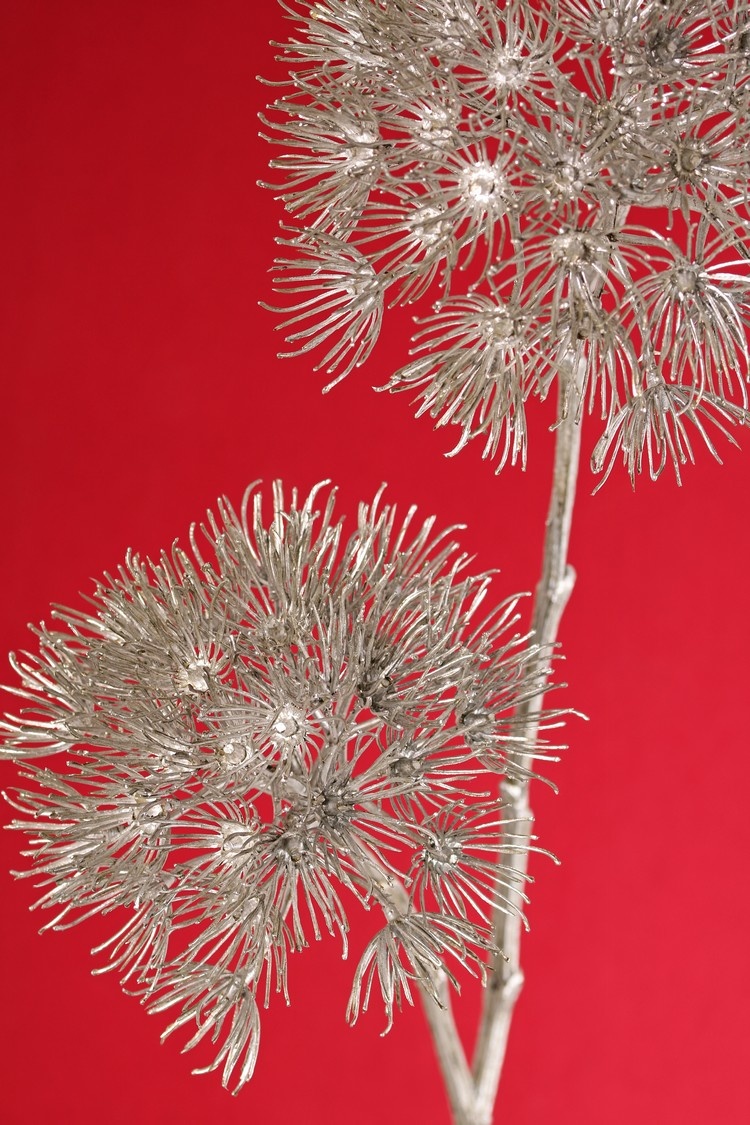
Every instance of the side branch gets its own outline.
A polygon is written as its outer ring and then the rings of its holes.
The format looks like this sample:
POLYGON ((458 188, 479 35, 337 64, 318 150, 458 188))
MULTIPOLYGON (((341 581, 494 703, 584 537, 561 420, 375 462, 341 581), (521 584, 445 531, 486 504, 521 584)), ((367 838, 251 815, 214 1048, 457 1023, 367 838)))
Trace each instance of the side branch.
MULTIPOLYGON (((471 1072, 452 1012, 449 982, 444 973, 436 973, 418 987, 420 997, 456 1125, 474 1125, 475 1087, 471 1072)), ((374 855, 370 854, 367 866, 363 870, 372 882, 373 890, 387 916, 406 917, 409 909, 409 896, 403 884, 390 873, 384 871, 374 855)))

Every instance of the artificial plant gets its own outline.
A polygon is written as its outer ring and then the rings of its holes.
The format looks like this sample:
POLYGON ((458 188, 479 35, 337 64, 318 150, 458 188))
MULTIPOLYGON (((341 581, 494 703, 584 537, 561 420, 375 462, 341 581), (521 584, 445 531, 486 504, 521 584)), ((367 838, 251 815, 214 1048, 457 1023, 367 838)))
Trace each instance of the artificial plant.
POLYGON ((630 474, 684 464, 695 436, 716 453, 711 432, 745 420, 747 277, 744 237, 747 45, 742 14, 735 6, 647 5, 558 5, 313 4, 292 50, 294 92, 280 97, 266 125, 288 150, 274 163, 285 175, 279 189, 292 215, 279 275, 292 351, 322 345, 322 361, 335 378, 366 360, 388 301, 439 301, 420 330, 417 355, 390 384, 420 390, 422 411, 460 426, 460 446, 479 433, 488 456, 522 463, 527 447, 526 403, 531 395, 558 394, 557 456, 543 577, 537 597, 531 645, 519 640, 509 688, 499 632, 484 639, 459 617, 472 589, 410 559, 388 554, 388 517, 366 514, 339 570, 327 507, 320 541, 313 536, 314 501, 277 502, 270 525, 226 514, 208 530, 217 562, 176 552, 149 571, 136 559, 98 589, 95 613, 63 613, 64 630, 44 633, 42 662, 25 666, 26 686, 43 710, 8 726, 13 750, 80 747, 79 781, 40 774, 47 797, 22 797, 23 816, 59 824, 34 845, 54 903, 74 900, 86 910, 137 900, 136 913, 114 945, 113 962, 153 1007, 184 1004, 177 1021, 197 1019, 196 1037, 232 1025, 216 1059, 229 1081, 251 1070, 258 1018, 249 984, 260 966, 283 982, 285 953, 321 925, 346 932, 333 880, 372 902, 389 863, 380 828, 393 801, 404 826, 384 838, 412 858, 389 873, 407 879, 405 918, 391 918, 354 984, 378 969, 387 1007, 415 980, 421 984, 457 1120, 488 1119, 519 976, 520 897, 529 828, 528 781, 550 652, 573 577, 566 560, 582 415, 594 403, 603 415, 594 468, 611 471, 621 450, 630 474), (489 954, 491 983, 474 1077, 452 1026, 443 974, 455 952, 478 969, 489 954), (431 848, 474 826, 481 848, 495 830, 503 866, 474 874, 474 922, 454 878, 453 845, 430 866, 431 848), (365 803, 339 794, 323 816, 330 779, 320 765, 340 715, 348 719, 359 705, 342 757, 372 786, 365 803), (329 702, 282 703, 273 692, 334 666, 345 669, 329 702), (391 769, 405 728, 419 720, 430 783, 391 769), (249 818, 233 800, 237 767, 272 812, 249 818), (481 765, 503 773, 501 806, 471 788, 481 765), (241 898, 216 921, 203 900, 216 897, 217 873, 241 898), (68 831, 71 804, 88 813, 97 793, 95 838, 68 831), (164 938, 189 924, 199 932, 166 970, 164 938), (335 860, 352 823, 375 856, 335 860), (106 860, 132 861, 132 882, 106 883, 106 860), (223 986, 245 953, 250 961, 241 998, 223 986), (290 846, 289 822, 301 808, 314 811, 290 846), (236 856, 274 893, 255 894, 236 856), (277 931, 267 946, 254 940, 272 914, 277 931), (243 591, 267 591, 254 608, 242 603, 243 591), (494 911, 494 936, 480 933, 488 907, 494 911), (491 718, 471 699, 475 679, 491 718), (228 961, 209 972, 223 941, 228 961), (183 851, 168 859, 164 834, 183 851), (383 761, 370 761, 374 731, 383 761), (435 644, 442 663, 425 666, 435 644), (86 872, 81 850, 97 860, 86 872))

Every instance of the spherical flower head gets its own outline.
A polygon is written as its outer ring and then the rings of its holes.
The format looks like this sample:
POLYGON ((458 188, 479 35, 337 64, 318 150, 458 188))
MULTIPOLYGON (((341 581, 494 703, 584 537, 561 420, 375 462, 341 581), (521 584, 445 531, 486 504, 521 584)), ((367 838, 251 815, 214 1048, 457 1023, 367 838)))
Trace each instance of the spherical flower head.
POLYGON ((335 492, 319 484, 304 498, 275 484, 268 518, 259 488, 249 489, 239 514, 224 500, 191 535, 190 553, 177 545, 154 562, 133 555, 98 584, 87 610, 53 609, 54 627, 38 627, 39 651, 11 659, 20 677, 21 711, 0 724, 5 756, 24 761, 23 786, 8 798, 20 814, 13 826, 30 834, 31 871, 55 928, 113 910, 115 933, 101 948, 126 987, 154 1011, 175 1011, 167 1032, 190 1026, 189 1047, 211 1040, 215 1052, 205 1069, 221 1068, 224 1085, 238 1090, 252 1074, 260 1033, 259 1007, 278 989, 287 995, 287 956, 326 934, 339 934, 346 948, 351 904, 380 907, 384 926, 366 949, 356 972, 349 1012, 353 1020, 377 976, 388 1018, 415 981, 433 992, 443 970, 453 979, 455 960, 481 974, 493 948, 488 908, 516 911, 523 892, 503 865, 503 855, 518 850, 517 829, 497 800, 498 778, 529 776, 531 748, 515 706, 543 690, 550 659, 517 631, 517 598, 480 613, 490 576, 470 576, 450 532, 433 533, 433 519, 417 526, 413 508, 400 523, 380 498, 360 507, 356 528, 347 538, 334 514, 335 492))
MULTIPOLYGON (((418 3, 326 0, 312 8, 300 2, 301 22, 287 51, 291 90, 275 102, 272 141, 290 152, 273 163, 290 174, 276 187, 296 225, 298 253, 277 261, 280 293, 299 293, 282 309, 289 341, 325 353, 320 365, 339 379, 367 360, 390 306, 429 300, 438 312, 481 298, 475 323, 465 323, 464 339, 483 337, 486 302, 522 307, 534 338, 509 382, 506 357, 497 365, 503 390, 467 346, 424 356, 425 330, 416 329, 413 350, 421 355, 388 382, 393 392, 420 385, 418 413, 461 427, 455 452, 479 435, 497 468, 525 461, 528 439, 523 408, 527 397, 557 389, 558 421, 599 411, 605 445, 635 409, 648 420, 637 441, 664 446, 660 413, 640 408, 651 368, 670 387, 670 414, 687 438, 666 451, 678 481, 691 433, 718 459, 700 420, 707 407, 724 430, 750 421, 746 407, 750 326, 747 204, 750 175, 750 41, 746 4, 668 0, 422 0, 418 3), (685 308, 684 346, 670 353, 663 348, 664 315, 648 294, 669 285, 667 258, 685 258, 687 271, 703 267, 696 231, 707 224, 719 258, 731 264, 731 277, 713 277, 711 300, 685 308), (335 235, 330 271, 312 261, 303 286, 295 257, 310 257, 309 244, 323 234, 335 235), (371 268, 367 286, 331 294, 335 279, 349 272, 356 253, 358 273, 371 268), (369 126, 364 140, 350 130, 350 117, 369 126), (714 348, 732 320, 730 347, 714 348)), ((634 483, 643 462, 624 448, 624 462, 634 483)), ((606 475, 612 459, 595 456, 591 468, 606 475)))

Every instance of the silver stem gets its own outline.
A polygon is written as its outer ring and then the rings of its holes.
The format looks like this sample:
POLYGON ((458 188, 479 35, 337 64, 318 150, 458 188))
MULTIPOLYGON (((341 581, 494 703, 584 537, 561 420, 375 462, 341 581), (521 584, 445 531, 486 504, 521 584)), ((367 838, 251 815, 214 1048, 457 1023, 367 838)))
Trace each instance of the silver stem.
MULTIPOLYGON (((441 1005, 437 1005, 427 989, 421 992, 423 1006, 456 1125, 490 1125, 504 1059, 513 1009, 524 980, 520 960, 523 902, 520 896, 527 869, 528 851, 522 847, 503 857, 503 864, 517 874, 507 895, 512 912, 496 910, 494 922, 495 942, 505 955, 495 958, 484 994, 482 1016, 472 1072, 467 1066, 466 1055, 453 1018, 447 981, 440 991, 441 1005)), ((557 427, 552 492, 547 519, 542 573, 535 595, 533 622, 534 639, 542 648, 540 659, 545 661, 557 637, 559 624, 576 578, 567 558, 580 454, 580 426, 575 409, 570 409, 557 427)), ((528 781, 506 780, 501 785, 501 796, 514 823, 514 833, 531 836, 533 826, 528 781)), ((542 691, 524 704, 520 712, 529 748, 536 745, 543 699, 542 691)), ((532 755, 521 755, 514 764, 527 771, 533 765, 532 755)), ((573 374, 580 394, 583 372, 581 368, 573 374)), ((541 682, 546 687, 546 675, 541 682)))
POLYGON ((427 989, 420 989, 421 1000, 448 1097, 455 1125, 477 1125, 475 1085, 452 1013, 450 989, 447 979, 443 976, 438 985, 439 1006, 427 989))
MULTIPOLYGON (((444 973, 434 973, 429 981, 419 986, 420 998, 433 1042, 456 1125, 474 1125, 475 1089, 471 1070, 453 1018, 449 983, 444 973)), ((405 918, 409 910, 409 896, 403 884, 390 873, 384 871, 376 856, 364 845, 361 853, 367 859, 360 869, 371 881, 372 889, 387 914, 405 918)))
MULTIPOLYGON (((494 942, 502 954, 495 956, 484 992, 479 1032, 468 1082, 464 1072, 466 1058, 447 997, 444 1007, 438 1008, 428 994, 421 995, 437 1056, 451 1104, 455 1125, 491 1125, 513 1012, 524 981, 520 957, 524 902, 521 896, 527 872, 529 852, 523 845, 533 834, 533 815, 529 800, 529 773, 533 768, 543 702, 550 672, 540 669, 536 681, 541 689, 517 710, 529 752, 509 758, 513 776, 502 781, 499 794, 514 825, 514 843, 522 845, 500 859, 506 871, 510 868, 506 910, 495 909, 493 922, 494 942)), ((551 494, 547 517, 541 575, 535 594, 532 621, 533 641, 540 646, 539 663, 546 665, 557 638, 560 622, 575 583, 575 571, 567 561, 580 460, 581 422, 587 379, 587 360, 581 355, 565 379, 560 372, 558 416, 551 494)), ((615 204, 601 215, 601 227, 612 235, 621 230, 629 210, 626 204, 615 204)), ((600 297, 604 282, 603 262, 589 273, 588 282, 593 301, 600 297)))
MULTIPOLYGON (((570 372, 567 401, 565 380, 560 379, 558 418, 551 496, 547 517, 541 576, 535 594, 532 628, 535 642, 541 646, 540 661, 545 661, 557 639, 560 622, 575 583, 575 572, 567 560, 580 459, 581 429, 580 422, 586 385, 586 360, 582 357, 570 372)), ((509 894, 509 904, 519 909, 509 912, 495 910, 494 940, 502 954, 495 957, 483 999, 481 1020, 472 1069, 475 1086, 476 1114, 473 1125, 490 1125, 506 1051, 512 1015, 524 981, 520 957, 523 901, 520 896, 527 870, 529 851, 523 849, 503 858, 503 864, 512 866, 518 880, 510 880, 517 889, 509 894)), ((533 830, 533 814, 529 800, 529 780, 505 779, 501 785, 501 798, 510 808, 512 817, 517 819, 516 832, 523 832, 528 840, 533 830)), ((535 750, 548 672, 540 674, 541 691, 518 709, 528 748, 535 750)), ((626 204, 616 204, 602 216, 601 226, 612 235, 621 229, 629 212, 626 204)), ((604 269, 590 273, 589 282, 592 297, 597 300, 603 288, 604 269)), ((516 763, 522 773, 533 768, 533 753, 519 756, 516 763)))
MULTIPOLYGON (((473 1067, 476 1102, 475 1125, 488 1125, 496 1098, 515 1003, 523 984, 520 954, 523 903, 520 897, 527 869, 529 851, 522 848, 503 858, 504 865, 511 865, 517 877, 508 898, 517 911, 495 911, 494 934, 496 945, 504 954, 496 957, 484 995, 481 1021, 473 1067)), ((557 428, 552 490, 546 525, 542 574, 536 590, 533 619, 534 641, 542 646, 541 661, 555 643, 561 618, 575 583, 575 573, 567 559, 580 455, 581 427, 572 404, 557 428)), ((529 801, 529 780, 504 779, 500 794, 516 824, 513 829, 530 837, 533 829, 533 816, 529 801)), ((533 749, 537 740, 543 697, 542 691, 524 704, 520 710, 528 746, 533 749)), ((516 764, 524 770, 533 768, 533 756, 519 756, 516 764)), ((580 368, 574 375, 580 394, 582 372, 580 368)), ((546 687, 546 675, 541 682, 546 687)))

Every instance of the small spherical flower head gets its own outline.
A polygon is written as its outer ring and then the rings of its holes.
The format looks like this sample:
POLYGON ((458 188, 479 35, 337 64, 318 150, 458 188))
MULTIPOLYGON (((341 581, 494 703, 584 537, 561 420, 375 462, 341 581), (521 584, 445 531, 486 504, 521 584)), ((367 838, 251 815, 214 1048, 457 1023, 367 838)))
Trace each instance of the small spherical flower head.
POLYGON ((591 117, 595 112, 591 98, 578 98, 571 107, 564 101, 556 107, 556 128, 552 131, 532 130, 519 156, 521 166, 526 172, 527 189, 525 195, 530 216, 538 215, 546 220, 550 214, 564 221, 576 221, 612 198, 612 174, 610 168, 613 154, 612 132, 591 117))
POLYGON ((442 277, 446 276, 456 265, 459 246, 453 221, 441 205, 439 184, 425 175, 420 185, 402 185, 395 200, 371 203, 364 219, 359 245, 360 249, 367 248, 376 269, 391 278, 391 304, 412 303, 420 298, 442 277))
MULTIPOLYGON (((346 105, 328 104, 309 105, 295 99, 281 99, 271 110, 291 117, 283 142, 295 151, 283 153, 271 162, 271 167, 284 173, 281 185, 265 185, 276 189, 288 212, 299 222, 305 221, 334 236, 343 237, 359 221, 370 194, 381 175, 387 150, 381 139, 378 120, 364 99, 346 105)), ((277 144, 281 142, 273 134, 273 122, 261 117, 269 132, 265 139, 277 144)))
MULTIPOLYGON (((458 259, 461 268, 468 271, 476 257, 478 264, 473 286, 485 278, 508 244, 516 225, 522 179, 518 166, 517 153, 520 140, 509 133, 505 144, 493 153, 484 140, 470 140, 468 136, 462 137, 462 144, 449 153, 425 162, 424 168, 417 171, 419 182, 424 181, 424 171, 428 172, 428 186, 432 189, 425 197, 425 204, 437 210, 452 223, 455 242, 460 248, 458 259)), ((409 175, 407 184, 415 178, 409 175)))
POLYGON ((429 412, 439 426, 450 423, 461 427, 462 434, 454 454, 476 435, 485 435, 484 457, 495 457, 502 442, 501 466, 507 458, 525 461, 526 445, 525 397, 535 381, 544 382, 548 368, 543 358, 539 326, 528 312, 517 304, 474 294, 446 302, 433 316, 426 318, 415 340, 419 357, 398 371, 383 389, 398 391, 419 388, 421 404, 417 414, 429 412))
POLYGON ((490 121, 506 111, 523 107, 537 111, 552 94, 554 87, 554 73, 553 60, 557 44, 550 20, 521 0, 510 0, 500 9, 495 3, 475 6, 476 26, 464 37, 455 53, 453 63, 460 82, 466 104, 476 113, 490 121))
POLYGON ((415 980, 434 993, 436 976, 459 962, 479 972, 491 947, 486 908, 508 909, 501 865, 494 870, 486 859, 492 830, 498 855, 517 847, 497 800, 488 797, 504 774, 529 776, 531 758, 550 756, 541 743, 531 747, 515 715, 517 704, 544 690, 550 659, 518 632, 517 598, 480 614, 490 576, 470 576, 450 531, 435 534, 432 519, 418 526, 412 508, 401 522, 380 497, 360 508, 355 530, 346 538, 334 511, 335 493, 322 485, 288 498, 277 481, 269 518, 254 485, 237 515, 226 500, 191 535, 190 553, 176 545, 154 562, 129 554, 124 565, 98 583, 87 610, 54 609, 54 626, 38 628, 39 652, 15 659, 22 710, 0 722, 4 756, 24 761, 22 786, 9 799, 20 815, 13 826, 30 835, 31 875, 53 917, 47 928, 64 928, 96 914, 114 912, 116 932, 98 950, 149 1010, 175 1014, 166 1033, 190 1027, 189 1046, 215 1044, 209 1069, 221 1069, 224 1085, 238 1090, 253 1073, 260 1035, 259 1007, 277 990, 288 996, 287 957, 328 934, 339 935, 346 954, 351 904, 380 908, 384 924, 356 970, 349 1016, 353 1017, 377 976, 388 1018, 415 980), (451 838, 465 857, 448 879, 436 865, 436 841, 451 838), (431 855, 428 876, 419 856, 431 855))
MULTIPOLYGON (((393 67, 387 61, 400 56, 408 43, 414 48, 413 34, 414 18, 410 6, 399 0, 389 0, 388 4, 365 5, 347 0, 300 0, 295 11, 284 1, 283 6, 304 28, 304 39, 297 36, 287 47, 287 57, 301 88, 309 88, 314 82, 335 80, 351 87, 360 83, 369 88, 381 88, 394 81, 393 67)), ((430 60, 417 49, 413 49, 405 71, 414 77, 422 76, 432 68, 430 60)))
POLYGON ((526 300, 544 312, 554 331, 572 316, 597 318, 602 308, 617 309, 622 303, 624 290, 630 283, 631 264, 639 266, 646 254, 649 242, 629 231, 607 232, 601 229, 595 211, 586 211, 580 219, 565 220, 556 217, 527 237, 525 249, 526 276, 523 293, 526 300))
POLYGON ((562 32, 574 42, 592 46, 600 53, 618 45, 638 28, 645 0, 556 0, 544 0, 543 9, 550 12, 554 9, 562 32))
MULTIPOLYGON (((543 353, 550 371, 561 383, 563 391, 560 412, 564 418, 572 410, 580 422, 585 407, 592 415, 598 402, 601 418, 607 416, 613 402, 618 402, 619 387, 624 383, 630 384, 639 364, 630 337, 623 328, 620 317, 607 313, 602 306, 574 300, 562 303, 556 317, 554 330, 547 335, 543 353)), ((548 379, 539 383, 538 392, 544 398, 548 392, 552 381, 548 379)))
POLYGON ((650 195, 657 204, 661 203, 672 211, 679 209, 690 226, 702 214, 715 223, 718 231, 733 223, 733 209, 746 198, 750 173, 748 150, 750 143, 750 113, 747 105, 740 101, 730 104, 723 93, 700 92, 684 102, 678 114, 669 114, 664 121, 656 121, 646 139, 643 158, 645 171, 642 177, 644 201, 650 195))
POLYGON ((647 463, 650 479, 657 480, 668 464, 672 465, 677 482, 681 483, 681 467, 688 462, 694 463, 691 434, 697 434, 715 459, 720 462, 721 458, 713 442, 712 431, 717 432, 733 444, 737 444, 727 426, 750 422, 750 412, 706 390, 699 393, 692 388, 668 383, 652 368, 645 386, 628 396, 624 404, 613 410, 604 433, 592 453, 592 470, 605 473, 597 489, 606 481, 620 452, 633 485, 647 463))
POLYGON ((278 240, 282 245, 296 252, 276 261, 276 287, 285 298, 291 297, 292 303, 272 311, 283 311, 286 318, 280 326, 293 350, 281 354, 285 356, 299 356, 317 348, 327 349, 315 367, 337 377, 327 386, 332 387, 368 358, 378 337, 382 323, 384 296, 389 279, 377 273, 369 259, 349 243, 320 231, 302 231, 290 240, 278 240))
POLYGON ((437 77, 427 98, 414 93, 402 102, 396 101, 388 112, 384 110, 379 114, 382 132, 390 141, 389 168, 393 175, 381 185, 385 191, 391 190, 398 191, 399 178, 410 171, 419 171, 425 161, 434 163, 454 151, 460 144, 465 125, 462 119, 464 110, 460 89, 451 74, 437 77))
POLYGON ((704 0, 677 0, 665 4, 658 0, 640 4, 629 0, 629 13, 617 45, 619 49, 615 59, 615 71, 627 81, 652 87, 661 104, 677 104, 686 91, 695 90, 711 84, 725 71, 727 55, 724 39, 719 26, 719 14, 727 5, 704 0))
POLYGON ((739 241, 718 236, 707 218, 689 227, 685 247, 667 238, 653 254, 654 269, 636 282, 636 292, 649 323, 654 359, 663 378, 692 389, 696 398, 706 391, 744 409, 749 405, 746 382, 750 368, 750 347, 747 340, 750 327, 750 266, 739 241))

